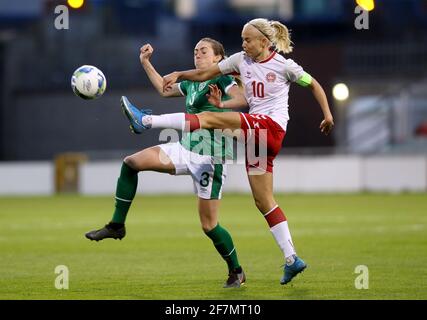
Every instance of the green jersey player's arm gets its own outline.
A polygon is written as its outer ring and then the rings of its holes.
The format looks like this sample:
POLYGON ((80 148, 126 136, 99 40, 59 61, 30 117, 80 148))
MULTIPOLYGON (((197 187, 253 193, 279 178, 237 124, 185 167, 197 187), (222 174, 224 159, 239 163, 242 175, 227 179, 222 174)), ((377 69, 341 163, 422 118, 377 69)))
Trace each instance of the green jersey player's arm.
POLYGON ((218 66, 216 64, 208 68, 202 69, 195 69, 184 71, 176 71, 163 77, 163 91, 168 92, 173 89, 173 85, 180 80, 185 80, 196 81, 200 82, 212 79, 222 74, 218 66))
POLYGON ((233 109, 247 107, 247 102, 245 98, 242 89, 238 87, 240 86, 234 85, 228 89, 227 94, 231 99, 222 102, 222 92, 217 85, 209 85, 210 90, 208 96, 208 102, 218 108, 233 109))
POLYGON ((143 60, 142 65, 148 77, 155 88, 162 97, 178 97, 182 96, 182 95, 178 87, 180 85, 176 83, 167 92, 163 91, 163 79, 148 59, 144 59, 146 60, 143 60))
POLYGON ((247 101, 244 95, 243 91, 239 86, 235 85, 228 90, 227 95, 228 95, 232 98, 230 99, 222 102, 222 106, 219 107, 233 109, 247 107, 248 105, 247 101))

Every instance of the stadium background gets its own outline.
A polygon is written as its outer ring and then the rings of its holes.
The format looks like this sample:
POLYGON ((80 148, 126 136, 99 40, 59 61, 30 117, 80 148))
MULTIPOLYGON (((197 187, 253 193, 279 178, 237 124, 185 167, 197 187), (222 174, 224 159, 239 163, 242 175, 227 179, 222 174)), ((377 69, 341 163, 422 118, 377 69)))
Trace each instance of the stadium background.
MULTIPOLYGON (((9 275, 15 260, 19 261, 16 247, 7 245, 32 221, 34 227, 27 240, 36 242, 38 228, 58 229, 75 214, 75 219, 83 219, 80 226, 62 233, 74 237, 109 218, 116 181, 124 156, 159 142, 159 130, 152 130, 141 136, 131 135, 119 105, 119 97, 125 94, 140 105, 149 107, 159 113, 183 111, 184 99, 161 99, 148 81, 138 59, 140 45, 149 42, 154 46, 153 64, 161 74, 193 67, 193 47, 200 38, 207 36, 220 40, 229 55, 242 49, 240 34, 243 23, 254 17, 265 17, 282 21, 291 29, 295 49, 291 56, 324 85, 337 124, 332 135, 325 137, 319 131, 321 112, 310 92, 297 86, 292 87, 289 101, 291 121, 275 171, 275 187, 279 198, 297 212, 291 215, 296 226, 318 221, 317 214, 335 211, 331 221, 352 224, 353 207, 360 207, 368 219, 359 222, 363 225, 373 219, 379 237, 401 232, 403 251, 415 247, 426 250, 427 131, 427 2, 423 0, 393 0, 375 1, 375 9, 369 12, 369 28, 360 30, 355 27, 355 0, 125 0, 87 0, 80 9, 70 9, 69 30, 55 29, 55 7, 67 3, 59 0, 0 0, 0 219, 3 230, 2 275, 9 275), (94 101, 83 101, 72 94, 69 78, 77 66, 91 63, 101 69, 107 77, 107 90, 103 97, 94 101), (336 83, 345 83, 349 89, 349 98, 340 102, 331 94, 336 83), (389 225, 389 213, 399 221, 396 225, 389 225)), ((134 226, 164 227, 176 218, 168 217, 168 207, 182 202, 189 211, 188 220, 197 236, 203 237, 198 227, 190 178, 144 172, 141 176, 137 203, 134 207, 134 226), (159 213, 158 225, 138 212, 138 207, 157 202, 161 199, 165 208, 154 207, 151 218, 159 213), (153 194, 152 198, 141 198, 141 194, 153 194), (178 198, 169 194, 184 194, 178 198)), ((233 203, 245 203, 244 219, 264 228, 248 194, 249 189, 242 165, 231 165, 226 186, 222 219, 238 229, 241 223, 233 218, 233 203)), ((0 298, 26 297, 24 287, 18 278, 11 286, 6 276, 0 298)), ((424 293, 408 286, 402 289, 407 295, 387 295, 387 290, 368 298, 427 298, 424 293)), ((308 295, 312 298, 367 297, 351 294, 340 296, 338 288, 335 296, 308 295)), ((255 228, 254 235, 261 237, 272 247, 268 233, 255 228)), ((27 296, 58 298, 50 291, 27 296)), ((263 298, 262 294, 237 296, 231 298, 263 298)), ((420 287, 426 284, 425 270, 419 282, 420 287)), ((158 293, 144 298, 171 297, 158 293)), ((42 279, 50 279, 46 271, 40 271, 42 279)), ((26 258, 31 265, 31 244, 26 258)), ((148 238, 138 238, 149 242, 151 233, 144 229, 148 238)), ((425 265, 425 256, 416 265, 425 265)), ((377 248, 381 253, 390 248, 377 248)), ((181 297, 198 298, 190 294, 181 297)))

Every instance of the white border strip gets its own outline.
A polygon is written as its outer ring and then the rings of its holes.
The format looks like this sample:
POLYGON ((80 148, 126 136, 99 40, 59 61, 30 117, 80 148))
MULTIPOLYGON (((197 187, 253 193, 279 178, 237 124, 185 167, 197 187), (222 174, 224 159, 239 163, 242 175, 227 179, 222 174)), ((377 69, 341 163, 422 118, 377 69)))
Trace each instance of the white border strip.
POLYGON ((246 123, 248 127, 249 137, 247 138, 250 138, 252 134, 252 129, 249 124, 248 121, 245 116, 244 113, 241 112, 242 115, 245 120, 246 123))
POLYGON ((126 202, 132 202, 132 200, 128 200, 117 197, 115 197, 115 199, 126 202))
POLYGON ((275 206, 271 209, 271 210, 264 214, 263 215, 264 217, 271 213, 273 211, 280 206, 277 205, 275 206))

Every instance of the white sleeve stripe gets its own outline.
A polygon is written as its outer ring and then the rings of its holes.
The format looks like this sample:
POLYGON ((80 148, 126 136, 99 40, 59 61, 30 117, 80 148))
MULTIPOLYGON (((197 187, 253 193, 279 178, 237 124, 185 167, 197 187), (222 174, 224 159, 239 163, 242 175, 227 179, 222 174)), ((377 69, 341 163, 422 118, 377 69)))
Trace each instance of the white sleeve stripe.
POLYGON ((230 84, 224 89, 225 93, 228 93, 229 89, 233 86, 238 84, 234 81, 230 84))
POLYGON ((181 87, 181 83, 178 83, 178 88, 182 96, 186 96, 185 95, 182 90, 181 87))

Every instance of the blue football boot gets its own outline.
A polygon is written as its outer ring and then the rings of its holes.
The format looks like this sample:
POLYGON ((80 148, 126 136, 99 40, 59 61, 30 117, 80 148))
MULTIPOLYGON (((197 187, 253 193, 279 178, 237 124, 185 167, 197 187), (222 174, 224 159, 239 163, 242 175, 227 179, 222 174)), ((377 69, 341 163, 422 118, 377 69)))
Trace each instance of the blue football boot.
POLYGON ((142 133, 143 130, 148 129, 152 126, 150 125, 143 124, 142 119, 144 116, 151 115, 151 110, 149 110, 139 109, 129 102, 129 101, 126 96, 122 96, 120 100, 123 112, 124 112, 130 123, 130 128, 134 133, 138 134, 142 133))
POLYGON ((280 283, 282 285, 289 283, 293 278, 304 270, 307 266, 305 262, 301 259, 295 255, 294 257, 295 261, 292 265, 285 265, 284 268, 284 275, 281 280, 280 283))

